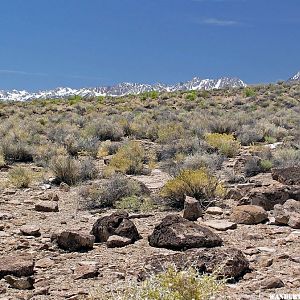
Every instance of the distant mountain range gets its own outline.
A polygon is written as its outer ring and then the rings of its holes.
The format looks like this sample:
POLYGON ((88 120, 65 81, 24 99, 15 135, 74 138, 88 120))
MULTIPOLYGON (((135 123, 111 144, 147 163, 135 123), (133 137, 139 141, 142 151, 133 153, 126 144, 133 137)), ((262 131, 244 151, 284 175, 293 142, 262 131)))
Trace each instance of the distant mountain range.
POLYGON ((0 100, 11 101, 26 101, 36 99, 43 99, 66 98, 78 95, 85 98, 99 96, 109 96, 118 97, 133 94, 139 94, 145 92, 156 91, 161 92, 165 91, 166 92, 190 90, 202 90, 220 89, 228 87, 245 87, 246 85, 243 81, 237 78, 231 78, 225 77, 217 79, 201 79, 196 77, 189 81, 170 85, 168 85, 159 83, 151 85, 152 84, 126 83, 122 83, 112 86, 88 88, 74 89, 66 87, 62 87, 52 90, 33 92, 32 93, 25 90, 14 90, 8 91, 0 90, 0 100))
MULTIPOLYGON (((196 77, 189 81, 179 83, 172 85, 168 85, 159 83, 155 84, 125 83, 121 83, 113 86, 109 86, 88 88, 74 89, 66 87, 60 87, 55 89, 35 92, 29 92, 25 90, 12 90, 8 91, 0 90, 0 100, 9 101, 27 101, 37 99, 46 99, 67 98, 78 95, 84 98, 103 96, 107 96, 118 97, 133 94, 140 94, 146 92, 156 91, 161 92, 183 91, 190 90, 204 90, 221 89, 229 87, 235 88, 247 86, 241 79, 235 78, 224 77, 217 79, 203 79, 196 77)), ((286 81, 292 83, 300 81, 300 72, 299 72, 286 81)))

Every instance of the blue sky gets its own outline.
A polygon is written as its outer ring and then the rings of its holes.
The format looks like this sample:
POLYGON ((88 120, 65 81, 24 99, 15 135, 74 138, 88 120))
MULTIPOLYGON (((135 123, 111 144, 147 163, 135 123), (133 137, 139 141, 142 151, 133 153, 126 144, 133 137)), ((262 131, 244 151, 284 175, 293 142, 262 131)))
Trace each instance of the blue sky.
POLYGON ((269 82, 287 78, 300 70, 300 0, 25 0, 3 0, 0 5, 0 89, 26 89, 31 90, 46 89, 62 86, 78 87, 106 85, 127 81, 152 83, 157 82, 171 83, 188 80, 195 76, 203 77, 236 76, 249 83, 269 82))

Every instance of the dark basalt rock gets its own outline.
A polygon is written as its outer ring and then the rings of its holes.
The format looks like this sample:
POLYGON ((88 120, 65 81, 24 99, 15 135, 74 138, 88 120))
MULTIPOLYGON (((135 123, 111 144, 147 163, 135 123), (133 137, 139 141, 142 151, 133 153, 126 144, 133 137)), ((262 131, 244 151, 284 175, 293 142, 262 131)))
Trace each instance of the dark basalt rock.
POLYGON ((159 273, 167 270, 169 266, 175 267, 177 271, 185 270, 191 267, 202 273, 213 273, 221 278, 239 279, 242 276, 249 271, 249 262, 240 250, 234 248, 220 247, 222 248, 198 249, 191 249, 186 251, 168 255, 156 255, 148 258, 143 268, 138 275, 138 280, 145 280, 150 275, 159 273))
POLYGON ((300 166, 293 166, 295 167, 279 168, 273 168, 272 171, 272 178, 275 180, 287 185, 300 185, 300 166))
POLYGON ((150 246, 161 248, 165 248, 173 250, 184 250, 192 248, 207 247, 214 247, 222 245, 222 239, 218 235, 214 233, 208 228, 187 220, 178 215, 170 215, 165 217, 160 224, 156 226, 152 234, 148 238, 150 246))
POLYGON ((110 236, 115 235, 128 238, 133 243, 141 238, 135 225, 129 218, 128 212, 117 212, 107 216, 105 216, 97 220, 94 224, 91 232, 95 237, 95 242, 106 242, 110 236))

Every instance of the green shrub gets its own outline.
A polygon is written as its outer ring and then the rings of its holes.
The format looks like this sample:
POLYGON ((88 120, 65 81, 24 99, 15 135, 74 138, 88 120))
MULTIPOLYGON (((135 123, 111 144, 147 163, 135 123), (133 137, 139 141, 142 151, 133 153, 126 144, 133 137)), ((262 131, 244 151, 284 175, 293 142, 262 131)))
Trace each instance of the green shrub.
POLYGON ((190 101, 195 101, 197 97, 196 91, 192 91, 188 92, 185 96, 186 99, 190 101))
POLYGON ((273 166, 273 164, 271 160, 270 160, 264 159, 266 160, 261 160, 260 165, 263 171, 266 172, 270 170, 273 166))
POLYGON ((143 149, 139 143, 134 141, 131 141, 119 149, 113 157, 110 162, 109 167, 112 168, 117 171, 121 172, 125 174, 140 174, 143 168, 143 164, 145 157, 145 153, 143 149))
POLYGON ((151 99, 157 99, 159 94, 158 93, 157 91, 148 91, 150 92, 145 92, 141 94, 140 95, 141 100, 144 101, 150 98, 151 99))
POLYGON ((244 95, 247 97, 253 97, 257 94, 256 93, 252 88, 248 87, 244 89, 244 95))
POLYGON ((8 176, 9 180, 15 187, 20 188, 28 188, 32 180, 32 174, 26 168, 20 167, 15 167, 9 171, 8 176))
POLYGON ((175 267, 169 267, 167 270, 156 275, 152 275, 145 281, 140 284, 133 284, 126 287, 124 291, 121 292, 111 293, 111 295, 105 295, 105 293, 98 291, 89 295, 88 300, 113 300, 111 299, 120 300, 200 300, 217 299, 215 297, 221 292, 224 287, 224 281, 218 280, 216 276, 212 275, 199 275, 195 269, 191 268, 182 271, 178 271, 175 267))
POLYGON ((230 134, 208 133, 210 134, 206 134, 205 139, 208 144, 214 148, 215 148, 222 154, 228 157, 232 157, 236 156, 239 152, 240 148, 240 143, 236 140, 232 134, 231 134, 230 134))
POLYGON ((186 195, 197 199, 202 207, 206 207, 211 204, 216 197, 224 195, 224 189, 221 183, 217 179, 217 178, 210 174, 205 168, 202 168, 198 170, 185 170, 181 172, 178 176, 173 179, 169 180, 165 185, 161 191, 161 196, 169 200, 171 205, 178 208, 182 208, 184 204, 185 197, 186 195))

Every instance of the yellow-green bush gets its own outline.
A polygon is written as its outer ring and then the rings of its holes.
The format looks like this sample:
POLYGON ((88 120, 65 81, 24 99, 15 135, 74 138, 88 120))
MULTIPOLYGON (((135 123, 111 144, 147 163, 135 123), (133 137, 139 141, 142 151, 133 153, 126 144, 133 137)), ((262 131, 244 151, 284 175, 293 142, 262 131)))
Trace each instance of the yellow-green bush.
POLYGON ((224 281, 219 281, 215 275, 199 275, 197 271, 192 268, 182 271, 177 271, 174 267, 170 267, 169 269, 162 273, 150 276, 150 278, 139 285, 136 284, 126 287, 125 291, 115 293, 111 293, 111 295, 105 295, 105 293, 98 291, 90 294, 87 299, 90 300, 113 300, 111 299, 120 300, 205 300, 212 299, 213 296, 217 296, 222 290, 224 287, 224 281))
POLYGON ((110 161, 109 167, 114 169, 125 174, 137 174, 141 172, 143 168, 143 164, 145 156, 145 154, 144 150, 141 145, 137 142, 136 141, 132 141, 120 148, 110 161))
POLYGON ((215 176, 211 175, 205 168, 201 168, 197 170, 183 170, 178 176, 173 179, 169 180, 165 185, 161 191, 161 196, 169 200, 171 205, 179 208, 183 207, 185 196, 190 196, 196 198, 200 203, 204 207, 208 205, 216 198, 224 195, 224 189, 222 185, 215 176))
POLYGON ((26 168, 20 167, 15 167, 9 171, 8 176, 10 183, 12 183, 15 187, 20 188, 27 188, 31 182, 32 180, 32 174, 26 168))
POLYGON ((232 134, 231 134, 210 133, 205 135, 205 139, 208 144, 212 147, 217 149, 220 153, 228 157, 232 157, 236 156, 239 152, 240 148, 240 143, 236 140, 232 134))
POLYGON ((147 212, 152 211, 155 207, 154 203, 153 202, 150 198, 139 197, 135 195, 127 197, 125 197, 120 200, 116 202, 115 206, 117 209, 134 211, 137 212, 147 212))

